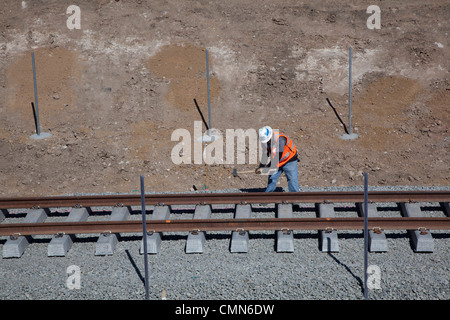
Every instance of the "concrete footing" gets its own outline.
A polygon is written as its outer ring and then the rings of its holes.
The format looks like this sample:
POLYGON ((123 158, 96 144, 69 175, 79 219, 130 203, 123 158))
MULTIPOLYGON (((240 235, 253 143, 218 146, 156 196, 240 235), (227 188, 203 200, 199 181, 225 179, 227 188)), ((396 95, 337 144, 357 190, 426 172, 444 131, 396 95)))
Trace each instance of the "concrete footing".
MULTIPOLYGON (((186 253, 203 253, 204 244, 206 243, 205 233, 201 231, 196 231, 194 230, 189 233, 186 244, 186 253)), ((211 215, 211 205, 197 205, 195 209, 194 215, 194 219, 209 219, 211 215)))
POLYGON ((38 134, 34 134, 29 137, 34 140, 39 140, 51 137, 53 135, 50 133, 40 132, 39 136, 38 134))
POLYGON ((357 138, 358 138, 358 134, 352 133, 350 134, 344 134, 339 137, 343 140, 353 140, 357 138))
MULTIPOLYGON (((276 252, 294 252, 293 234, 293 230, 284 229, 286 230, 282 230, 276 231, 277 238, 276 247, 276 252)), ((277 218, 293 218, 293 213, 292 204, 277 204, 277 218)))
MULTIPOLYGON (((95 255, 112 255, 119 240, 120 234, 108 233, 106 229, 104 234, 102 233, 96 243, 95 251, 95 255)), ((130 213, 127 207, 114 207, 111 213, 110 221, 123 221, 129 219, 130 213)))
MULTIPOLYGON (((147 254, 154 254, 158 253, 160 248, 162 236, 162 232, 152 232, 151 230, 147 230, 147 254)), ((170 214, 170 210, 169 206, 155 206, 153 212, 151 216, 151 220, 165 220, 169 219, 170 214)), ((144 254, 144 242, 142 238, 140 249, 140 254, 144 254)))
MULTIPOLYGON (((339 252, 339 246, 337 234, 337 230, 331 230, 327 231, 321 230, 319 232, 320 250, 323 252, 339 252)), ((325 204, 321 203, 316 205, 316 209, 318 212, 320 218, 331 218, 335 217, 334 206, 331 204, 325 204)))
MULTIPOLYGON (((18 236, 13 238, 8 239, 3 246, 3 258, 11 258, 15 257, 18 258, 22 256, 26 248, 31 240, 31 236, 18 236)), ((25 218, 23 219, 22 223, 39 223, 44 222, 47 217, 47 214, 44 209, 30 209, 25 218)))
MULTIPOLYGON (((242 230, 233 231, 230 245, 230 252, 235 253, 247 253, 248 251, 249 235, 248 231, 242 230)), ((251 205, 247 204, 245 205, 236 205, 235 219, 243 219, 250 218, 252 210, 251 205)))
MULTIPOLYGON (((434 252, 434 241, 431 234, 429 230, 425 230, 419 228, 419 230, 407 230, 410 236, 413 244, 413 250, 416 252, 434 252)), ((400 206, 401 214, 406 217, 418 217, 422 216, 420 206, 418 203, 400 203, 399 206, 400 206)))
MULTIPOLYGON (((369 230, 369 252, 388 252, 388 247, 385 233, 381 230, 369 230)), ((368 218, 375 217, 379 217, 376 207, 376 204, 372 203, 368 203, 368 218)), ((363 218, 365 214, 364 211, 364 203, 357 203, 358 210, 361 214, 363 218)))
MULTIPOLYGON (((73 235, 62 234, 58 234, 53 237, 48 246, 48 256, 65 256, 70 249, 73 243, 75 236, 73 235)), ((86 221, 89 215, 87 208, 72 208, 71 212, 65 221, 68 222, 77 222, 86 221)))

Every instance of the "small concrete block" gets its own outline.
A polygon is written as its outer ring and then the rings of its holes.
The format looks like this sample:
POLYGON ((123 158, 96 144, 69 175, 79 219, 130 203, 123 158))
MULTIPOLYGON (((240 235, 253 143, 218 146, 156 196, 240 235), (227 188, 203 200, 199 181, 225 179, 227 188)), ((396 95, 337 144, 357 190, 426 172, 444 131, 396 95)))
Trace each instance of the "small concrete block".
POLYGON ((66 254, 70 249, 73 244, 73 242, 72 235, 63 234, 65 235, 57 235, 52 238, 48 246, 48 256, 65 256, 66 254))
POLYGON ((47 215, 44 209, 30 209, 27 214, 23 221, 23 223, 39 223, 44 222, 47 217, 47 215))
MULTIPOLYGON (((102 233, 96 243, 95 255, 112 255, 118 242, 119 234, 102 233)), ((130 215, 129 211, 127 207, 114 207, 111 213, 110 221, 122 221, 127 220, 130 215)))
MULTIPOLYGON (((416 252, 434 252, 434 241, 429 230, 422 231, 416 230, 408 230, 413 244, 413 250, 416 252)), ((422 216, 420 205, 417 203, 401 203, 399 204, 401 211, 402 215, 408 217, 418 217, 422 216)))
POLYGON ((420 207, 418 203, 402 203, 404 202, 398 204, 401 210, 401 214, 405 217, 418 217, 422 216, 420 207))
POLYGON ((193 232, 189 233, 188 238, 186 244, 186 253, 203 253, 203 248, 206 241, 205 235, 204 232, 193 232))
POLYGON ((337 231, 333 231, 329 232, 325 231, 320 231, 321 237, 321 251, 324 252, 339 252, 339 244, 337 235, 337 231))
MULTIPOLYGON (((157 233, 147 234, 147 253, 150 254, 155 254, 159 252, 160 246, 162 241, 161 234, 162 233, 155 232, 157 233)), ((141 246, 140 253, 144 255, 144 250, 143 241, 141 241, 141 246)))
POLYGON ((292 230, 287 230, 285 231, 277 231, 277 244, 276 251, 279 252, 294 252, 293 235, 293 234, 292 230))
POLYGON ((434 239, 433 239, 431 234, 428 230, 424 232, 417 230, 409 230, 409 233, 411 237, 414 247, 414 251, 417 252, 434 252, 434 239))
MULTIPOLYGON (((381 230, 381 233, 377 233, 372 230, 369 230, 369 252, 388 252, 388 247, 385 232, 381 230)), ((379 217, 378 211, 377 211, 375 203, 368 203, 368 217, 379 217)), ((364 218, 364 203, 357 203, 357 207, 364 218)))
MULTIPOLYGON (((337 234, 337 230, 329 231, 319 230, 320 238, 320 248, 322 252, 339 252, 339 246, 337 234)), ((334 206, 331 204, 324 204, 316 204, 316 208, 319 213, 319 217, 324 218, 331 217, 329 218, 335 217, 334 206)))
MULTIPOLYGON (((75 235, 69 235, 66 234, 62 235, 55 235, 51 240, 48 246, 48 256, 65 256, 70 249, 73 243, 75 235)), ((68 222, 76 222, 85 221, 89 218, 89 214, 86 208, 72 208, 69 215, 65 221, 68 222)))
MULTIPOLYGON (((203 253, 203 248, 206 241, 205 233, 201 231, 199 232, 193 231, 188 234, 186 245, 186 253, 203 253)), ((211 214, 211 205, 197 205, 195 209, 194 215, 194 219, 209 219, 211 214)))
POLYGON ((101 234, 96 242, 95 253, 96 256, 108 255, 112 255, 116 246, 118 242, 118 238, 116 234, 101 234))
POLYGON ((111 217, 110 220, 113 221, 124 221, 128 219, 130 215, 129 209, 126 207, 114 207, 111 213, 111 217))
MULTIPOLYGON (((277 232, 277 243, 276 252, 294 252, 293 233, 291 230, 281 230, 277 232)), ((293 213, 292 204, 278 204, 277 207, 277 218, 293 218, 293 213)))
POLYGON ((6 215, 7 215, 7 210, 5 209, 1 209, 0 212, 0 222, 4 220, 6 215))
MULTIPOLYGON (((241 231, 233 231, 232 234, 230 248, 230 252, 235 253, 244 253, 248 252, 249 235, 248 231, 243 230, 241 231)), ((243 219, 250 218, 252 210, 251 205, 247 204, 247 205, 236 205, 235 218, 238 219, 243 219)))
POLYGON ((196 219, 209 219, 211 215, 211 206, 209 205, 197 205, 195 209, 194 216, 193 218, 196 219))
POLYGON ((251 205, 249 204, 237 204, 235 210, 235 218, 238 219, 246 219, 251 217, 252 209, 251 205))
POLYGON ((369 230, 369 251, 372 252, 387 252, 388 250, 387 242, 386 237, 384 231, 381 231, 381 233, 377 233, 372 230, 369 230))
MULTIPOLYGON (((376 204, 374 203, 368 203, 368 217, 377 217, 379 216, 378 212, 376 208, 376 204)), ((359 213, 360 211, 363 218, 365 213, 364 210, 364 203, 358 203, 356 204, 357 206, 359 211, 359 213)))
POLYGON ((232 234, 231 242, 230 247, 230 252, 235 253, 246 253, 248 252, 248 248, 249 236, 248 231, 233 231, 232 234))
POLYGON ((88 219, 89 215, 87 208, 72 208, 69 214, 69 215, 65 221, 68 222, 78 222, 85 221, 88 219))
POLYGON ((170 211, 169 206, 155 206, 153 212, 151 216, 151 220, 166 220, 168 219, 170 215, 170 211))
POLYGON ((335 216, 334 205, 332 204, 328 204, 318 203, 320 204, 316 204, 316 208, 318 211, 320 219, 321 218, 328 218, 326 217, 334 218, 335 216))
MULTIPOLYGON (((3 258, 10 258, 14 257, 18 258, 22 256, 25 250, 32 238, 31 236, 18 236, 17 238, 11 239, 11 238, 7 240, 3 247, 3 258)), ((47 217, 47 215, 44 209, 30 209, 27 214, 25 218, 23 219, 22 223, 39 223, 44 222, 47 217)))
POLYGON ((293 213, 292 204, 278 204, 277 207, 277 217, 280 218, 291 218, 293 217, 293 213))
MULTIPOLYGON (((162 232, 157 232, 153 233, 147 233, 147 254, 155 254, 159 252, 160 247, 162 240, 162 232)), ((167 220, 170 215, 170 210, 169 206, 155 206, 153 212, 151 216, 151 220, 167 220)), ((144 254, 144 242, 142 238, 140 250, 140 254, 144 254)))
POLYGON ((24 236, 20 236, 14 239, 8 239, 4 245, 3 246, 3 258, 20 258, 23 254, 26 248, 29 244, 28 238, 24 236))

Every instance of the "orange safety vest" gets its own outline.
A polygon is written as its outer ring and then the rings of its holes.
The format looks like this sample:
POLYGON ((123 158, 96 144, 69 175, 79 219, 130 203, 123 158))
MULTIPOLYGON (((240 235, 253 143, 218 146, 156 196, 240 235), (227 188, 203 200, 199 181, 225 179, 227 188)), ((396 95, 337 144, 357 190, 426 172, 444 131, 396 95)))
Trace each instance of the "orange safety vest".
POLYGON ((297 153, 296 147, 292 140, 285 135, 285 134, 278 132, 273 132, 273 136, 271 140, 274 141, 274 148, 273 146, 271 150, 268 144, 268 148, 267 146, 268 152, 272 154, 271 155, 272 160, 276 158, 275 157, 279 151, 277 150, 278 140, 281 137, 285 137, 287 141, 282 154, 279 160, 278 164, 278 168, 282 167, 285 164, 294 157, 297 153))

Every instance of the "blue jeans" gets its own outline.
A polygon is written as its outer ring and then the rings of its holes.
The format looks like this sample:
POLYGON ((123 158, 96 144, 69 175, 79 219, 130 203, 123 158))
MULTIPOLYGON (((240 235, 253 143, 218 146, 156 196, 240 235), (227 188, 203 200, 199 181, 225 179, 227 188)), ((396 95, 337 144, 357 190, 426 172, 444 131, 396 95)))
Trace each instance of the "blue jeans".
POLYGON ((275 190, 277 181, 282 173, 283 172, 286 174, 288 185, 289 192, 299 192, 298 175, 298 164, 297 166, 298 161, 291 161, 286 164, 280 168, 279 168, 277 172, 272 175, 268 176, 268 185, 265 192, 271 192, 275 190))

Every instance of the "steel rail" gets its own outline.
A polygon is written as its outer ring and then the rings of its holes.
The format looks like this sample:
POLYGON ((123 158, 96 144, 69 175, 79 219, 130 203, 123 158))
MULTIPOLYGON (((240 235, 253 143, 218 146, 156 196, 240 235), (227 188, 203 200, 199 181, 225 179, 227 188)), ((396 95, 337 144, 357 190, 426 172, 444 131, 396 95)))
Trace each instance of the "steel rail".
MULTIPOLYGON (((258 230, 360 230, 364 228, 364 218, 273 218, 259 219, 255 218, 247 219, 191 219, 169 220, 152 220, 146 222, 147 232, 219 231, 258 230)), ((114 233, 142 233, 142 221, 133 220, 129 221, 103 221, 81 222, 59 222, 0 224, 0 236, 25 235, 50 235, 61 234, 114 233)), ((450 230, 450 218, 446 217, 388 217, 368 218, 368 227, 387 230, 412 230, 416 229, 427 230, 450 230)))
MULTIPOLYGON (((315 203, 328 202, 332 203, 355 202, 364 202, 364 191, 347 191, 345 192, 279 192, 267 193, 263 192, 245 193, 215 193, 147 194, 145 198, 146 203, 150 205, 186 205, 209 204, 235 204, 246 203, 250 204, 289 203, 315 203)), ((120 204, 126 206, 139 206, 141 203, 140 195, 131 195, 63 196, 29 197, 7 198, 0 198, 0 209, 14 209, 38 207, 43 208, 73 207, 78 205, 86 207, 107 206, 113 206, 120 204)), ((370 202, 450 202, 450 191, 370 191, 368 197, 370 202)))

